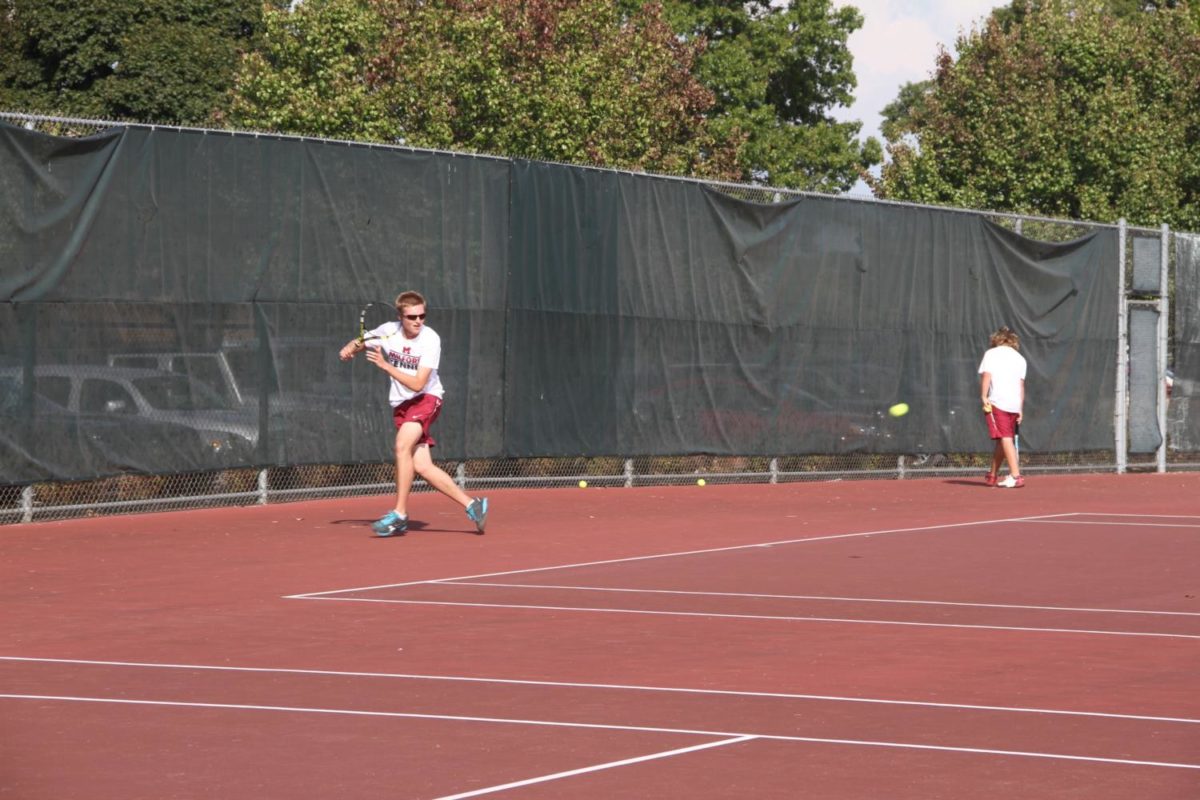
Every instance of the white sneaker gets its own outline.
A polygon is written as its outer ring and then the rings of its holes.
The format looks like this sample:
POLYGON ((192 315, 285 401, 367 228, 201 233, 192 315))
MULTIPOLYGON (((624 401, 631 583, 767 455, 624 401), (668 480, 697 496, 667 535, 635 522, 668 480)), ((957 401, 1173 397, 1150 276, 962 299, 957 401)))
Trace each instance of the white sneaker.
POLYGON ((1020 488, 1024 486, 1024 481, 1023 476, 1014 477, 1010 475, 996 484, 998 488, 1020 488))

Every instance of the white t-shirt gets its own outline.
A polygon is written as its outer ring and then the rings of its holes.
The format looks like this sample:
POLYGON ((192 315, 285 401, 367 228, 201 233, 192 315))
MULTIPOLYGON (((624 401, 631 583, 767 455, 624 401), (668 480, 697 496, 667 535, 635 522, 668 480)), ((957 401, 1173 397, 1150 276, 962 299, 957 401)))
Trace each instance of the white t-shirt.
POLYGON ((382 348, 391 364, 407 374, 416 375, 420 367, 428 367, 432 370, 422 392, 414 392, 395 379, 390 380, 389 403, 394 407, 419 394, 427 394, 442 398, 445 392, 438 374, 441 351, 440 336, 431 328, 423 327, 417 337, 410 339, 405 336, 400 321, 385 323, 369 332, 368 336, 379 336, 378 340, 371 341, 368 345, 382 348))
POLYGON ((1016 350, 1007 346, 999 346, 986 350, 978 370, 979 374, 991 373, 991 382, 988 401, 995 407, 1011 413, 1022 413, 1022 383, 1026 376, 1027 365, 1024 357, 1016 350))

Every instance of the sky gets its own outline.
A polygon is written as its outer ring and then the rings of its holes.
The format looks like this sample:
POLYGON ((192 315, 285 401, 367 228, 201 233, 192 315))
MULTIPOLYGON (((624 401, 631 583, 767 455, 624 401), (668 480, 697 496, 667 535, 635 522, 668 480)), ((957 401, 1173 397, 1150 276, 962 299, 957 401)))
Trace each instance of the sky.
MULTIPOLYGON (((859 9, 864 18, 864 26, 849 37, 848 44, 854 59, 853 66, 858 82, 853 107, 834 109, 832 115, 839 120, 860 120, 863 124, 859 138, 874 136, 884 142, 879 128, 883 108, 895 99, 902 84, 931 78, 939 43, 953 54, 956 37, 978 25, 994 7, 1008 3, 991 0, 847 0, 835 6, 851 5, 859 9)), ((864 184, 860 182, 849 194, 870 194, 864 184)))

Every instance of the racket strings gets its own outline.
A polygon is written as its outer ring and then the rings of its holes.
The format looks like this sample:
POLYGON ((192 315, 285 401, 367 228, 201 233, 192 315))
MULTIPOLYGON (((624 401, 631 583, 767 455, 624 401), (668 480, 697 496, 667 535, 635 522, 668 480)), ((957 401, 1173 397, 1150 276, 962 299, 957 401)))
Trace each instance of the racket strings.
POLYGON ((395 336, 395 331, 386 332, 382 335, 371 333, 389 322, 396 322, 396 313, 392 305, 379 303, 370 303, 362 309, 360 316, 358 341, 364 344, 370 341, 382 341, 395 336))

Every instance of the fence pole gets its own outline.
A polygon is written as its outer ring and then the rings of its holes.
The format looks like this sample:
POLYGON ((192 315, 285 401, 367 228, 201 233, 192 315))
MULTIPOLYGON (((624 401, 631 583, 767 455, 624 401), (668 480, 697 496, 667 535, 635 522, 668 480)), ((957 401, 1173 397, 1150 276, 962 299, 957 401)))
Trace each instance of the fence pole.
POLYGON ((1157 452, 1157 471, 1161 473, 1166 472, 1167 440, 1167 414, 1166 377, 1169 336, 1169 249, 1170 233, 1168 224, 1163 223, 1161 227, 1159 312, 1158 325, 1157 373, 1158 377, 1157 398, 1158 425, 1161 439, 1157 452))
POLYGON ((1127 466, 1127 412, 1128 338, 1128 299, 1126 289, 1126 260, 1127 228, 1125 218, 1120 218, 1118 225, 1118 332, 1114 420, 1115 465, 1117 474, 1124 474, 1127 466))

